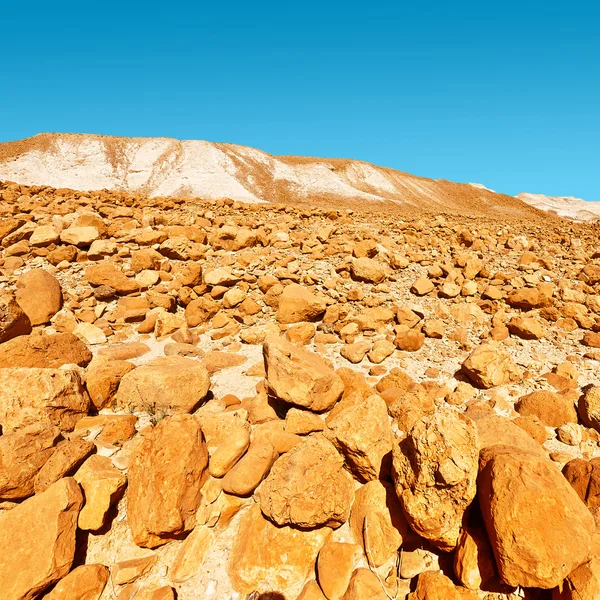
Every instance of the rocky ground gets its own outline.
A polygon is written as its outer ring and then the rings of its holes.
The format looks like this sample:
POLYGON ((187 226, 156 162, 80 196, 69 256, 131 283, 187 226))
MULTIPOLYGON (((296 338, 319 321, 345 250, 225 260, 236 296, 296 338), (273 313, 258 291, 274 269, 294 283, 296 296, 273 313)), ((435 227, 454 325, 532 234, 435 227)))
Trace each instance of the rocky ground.
POLYGON ((246 599, 305 600, 420 600, 515 599, 590 600, 600 598, 600 482, 600 257, 597 225, 560 222, 471 219, 447 215, 403 215, 332 209, 143 197, 113 192, 88 193, 0 183, 0 594, 3 599, 92 600, 246 599))

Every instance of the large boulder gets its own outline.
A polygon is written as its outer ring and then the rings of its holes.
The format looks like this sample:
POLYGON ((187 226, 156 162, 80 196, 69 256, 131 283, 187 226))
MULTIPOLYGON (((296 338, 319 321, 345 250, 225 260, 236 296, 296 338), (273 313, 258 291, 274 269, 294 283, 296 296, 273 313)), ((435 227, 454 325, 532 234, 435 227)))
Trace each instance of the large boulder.
POLYGON ((46 323, 62 308, 62 289, 57 279, 49 273, 43 269, 33 269, 18 277, 16 284, 16 300, 26 314, 29 318, 32 325, 38 325, 46 323))
POLYGON ((85 385, 95 409, 99 411, 104 408, 111 408, 115 401, 117 391, 121 380, 123 376, 135 368, 133 364, 127 361, 115 360, 95 364, 95 361, 90 364, 85 376, 85 385))
POLYGON ((121 379, 116 396, 117 404, 122 407, 143 410, 160 408, 174 411, 191 412, 206 398, 210 385, 209 375, 205 367, 199 362, 188 358, 177 356, 170 356, 155 359, 125 374, 121 379))
POLYGON ((596 386, 588 386, 578 401, 577 410, 582 422, 588 427, 595 429, 596 431, 600 431, 600 387, 596 386))
POLYGON ((34 334, 16 337, 0 345, 0 368, 10 367, 57 368, 67 364, 74 364, 80 366, 86 366, 92 359, 92 354, 85 344, 77 337, 70 333, 63 333, 52 335, 41 333, 32 333, 34 334))
POLYGON ((327 419, 328 428, 325 433, 327 437, 344 457, 348 468, 357 479, 362 482, 389 477, 391 465, 392 437, 392 432, 388 416, 387 407, 383 399, 377 395, 372 395, 364 401, 359 394, 355 394, 341 402, 336 406, 327 419))
POLYGON ((408 596, 407 600, 477 600, 478 596, 475 592, 455 586, 450 579, 438 571, 425 571, 419 575, 415 591, 408 596))
POLYGON ((2 295, 0 298, 0 344, 16 337, 28 334, 33 330, 28 316, 14 299, 8 295, 2 295))
POLYGON ((578 419, 573 401, 567 396, 547 390, 536 391, 520 397, 514 408, 523 416, 537 416, 545 426, 557 428, 566 423, 577 423, 578 419))
POLYGON ((552 600, 597 600, 600 596, 600 559, 594 556, 591 560, 583 564, 570 573, 561 585, 552 592, 552 600))
POLYGON ((478 466, 478 452, 476 427, 468 418, 448 410, 423 418, 417 422, 406 438, 393 447, 393 472, 396 490, 410 525, 420 535, 445 552, 452 550, 457 544, 465 511, 475 497, 478 466))
POLYGON ((391 483, 378 480, 372 480, 357 490, 349 519, 350 529, 355 540, 361 542, 366 557, 370 565, 377 567, 382 565, 395 555, 409 535, 409 528, 400 503, 391 483))
POLYGON ((583 502, 552 462, 547 459, 511 446, 495 446, 482 451, 478 484, 478 500, 495 557, 500 577, 510 586, 535 587, 548 589, 559 585, 567 575, 585 561, 588 557, 595 526, 593 518, 583 502))
POLYGON ((114 289, 119 295, 126 295, 140 291, 140 285, 134 279, 130 279, 111 262, 104 260, 99 263, 89 267, 85 272, 85 276, 90 285, 95 287, 104 286, 108 286, 114 289))
POLYGON ((74 560, 78 514, 83 502, 83 497, 78 486, 72 478, 64 478, 54 484, 44 492, 33 497, 0 516, 0 579, 3 598, 7 600, 32 600, 51 585, 67 575, 74 560))
POLYGON ((281 338, 275 337, 269 337, 264 344, 263 351, 268 387, 276 397, 288 403, 318 412, 326 411, 332 408, 342 395, 344 388, 343 381, 327 363, 323 358, 291 343, 281 338))
POLYGON ((79 515, 78 524, 80 530, 87 531, 96 531, 104 526, 107 514, 110 508, 119 497, 126 484, 126 477, 113 466, 110 458, 96 454, 88 458, 75 474, 74 478, 82 487, 85 499, 85 504, 79 515))
POLYGON ((106 585, 110 574, 109 570, 106 566, 99 564, 86 564, 78 567, 73 570, 56 585, 51 592, 44 596, 44 600, 99 600, 106 585))
POLYGON ((242 594, 250 594, 254 592, 271 592, 275 590, 290 598, 295 598, 300 591, 305 580, 314 568, 316 558, 320 549, 331 538, 331 529, 324 528, 308 531, 290 527, 277 527, 263 517, 259 506, 255 504, 242 516, 238 532, 234 541, 228 564, 228 572, 234 588, 242 594))
POLYGON ((196 511, 200 503, 200 490, 204 482, 208 463, 208 454, 199 421, 191 415, 179 414, 164 419, 148 434, 132 458, 128 474, 127 515, 134 540, 139 546, 154 548, 194 528, 196 511))
POLYGON ((479 387, 487 389, 497 386, 502 386, 519 380, 520 376, 518 368, 510 356, 499 343, 492 341, 488 341, 475 349, 462 364, 461 370, 473 383, 479 387))
POLYGON ((6 433, 0 437, 0 500, 18 500, 33 495, 35 490, 35 477, 54 452, 54 447, 60 435, 58 428, 47 427, 41 424, 34 424, 13 433, 6 433))
POLYGON ((306 288, 297 284, 290 284, 284 288, 283 293, 280 295, 277 314, 277 319, 280 323, 287 324, 318 320, 325 313, 326 305, 324 299, 319 298, 306 288))
POLYGON ((21 368, 0 368, 0 388, 2 392, 0 403, 0 423, 6 432, 29 424, 40 423, 56 426, 63 431, 72 431, 79 419, 87 415, 90 405, 90 399, 83 386, 79 372, 76 368, 63 369, 21 368))
POLYGON ((335 448, 322 434, 316 434, 303 440, 275 462, 270 473, 258 491, 257 495, 263 512, 269 519, 279 525, 291 525, 308 528, 326 525, 333 527, 338 527, 347 521, 354 496, 354 483, 352 478, 343 468, 344 461, 335 448))
POLYGON ((600 507, 600 458, 597 457, 589 461, 581 459, 574 459, 568 462, 563 468, 562 473, 585 504, 597 514, 600 507))
POLYGON ((385 264, 367 257, 357 258, 351 261, 351 275, 354 280, 377 284, 386 279, 389 270, 385 264))

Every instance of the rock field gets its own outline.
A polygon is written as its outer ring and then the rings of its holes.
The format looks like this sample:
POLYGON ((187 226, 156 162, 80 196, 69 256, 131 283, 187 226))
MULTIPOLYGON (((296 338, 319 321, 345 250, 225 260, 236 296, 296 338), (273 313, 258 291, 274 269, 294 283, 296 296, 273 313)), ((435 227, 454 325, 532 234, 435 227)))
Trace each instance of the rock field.
POLYGON ((532 216, 531 220, 361 210, 145 196, 116 191, 86 192, 0 182, 0 599, 10 600, 599 600, 600 588, 600 225, 532 216))

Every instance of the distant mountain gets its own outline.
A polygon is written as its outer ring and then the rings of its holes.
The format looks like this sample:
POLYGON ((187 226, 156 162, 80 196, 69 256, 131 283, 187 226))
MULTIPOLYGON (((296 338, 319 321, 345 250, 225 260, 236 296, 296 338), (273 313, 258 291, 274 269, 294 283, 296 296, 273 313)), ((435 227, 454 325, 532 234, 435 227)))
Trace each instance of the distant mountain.
POLYGON ((573 197, 558 197, 547 196, 540 194, 522 193, 515 196, 528 204, 544 211, 554 213, 561 217, 581 221, 592 221, 600 219, 600 202, 589 202, 573 197))
POLYGON ((325 202, 364 208, 371 204, 392 203, 408 210, 521 217, 538 216, 538 212, 520 199, 496 193, 476 184, 461 184, 419 177, 356 160, 285 156, 274 156, 253 148, 230 144, 199 141, 182 141, 166 138, 131 138, 78 134, 41 134, 28 139, 0 144, 0 179, 30 185, 43 185, 87 191, 109 189, 141 193, 150 196, 200 197, 207 199, 229 198, 247 202, 291 202, 318 205, 325 202))

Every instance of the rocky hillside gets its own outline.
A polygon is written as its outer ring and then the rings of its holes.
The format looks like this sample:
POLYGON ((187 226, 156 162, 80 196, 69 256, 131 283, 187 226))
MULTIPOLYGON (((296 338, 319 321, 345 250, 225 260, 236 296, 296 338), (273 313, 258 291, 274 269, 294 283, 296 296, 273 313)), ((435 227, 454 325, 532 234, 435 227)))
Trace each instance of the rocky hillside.
POLYGON ((600 595, 600 276, 599 225, 452 216, 420 216, 193 199, 151 198, 119 192, 86 192, 0 183, 0 598, 10 600, 596 600, 600 595))
POLYGON ((124 138, 92 135, 42 134, 22 141, 0 144, 0 178, 26 185, 42 185, 80 190, 108 189, 142 194, 147 196, 196 197, 213 200, 225 197, 246 202, 269 202, 301 204, 312 206, 335 205, 380 208, 392 205, 410 211, 441 213, 511 215, 516 218, 535 218, 538 212, 520 200, 467 184, 422 178, 355 160, 325 159, 271 155, 249 147, 200 141, 181 141, 165 138, 124 138))

